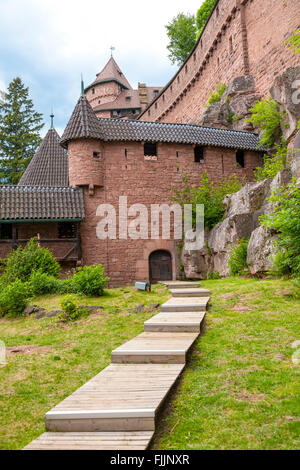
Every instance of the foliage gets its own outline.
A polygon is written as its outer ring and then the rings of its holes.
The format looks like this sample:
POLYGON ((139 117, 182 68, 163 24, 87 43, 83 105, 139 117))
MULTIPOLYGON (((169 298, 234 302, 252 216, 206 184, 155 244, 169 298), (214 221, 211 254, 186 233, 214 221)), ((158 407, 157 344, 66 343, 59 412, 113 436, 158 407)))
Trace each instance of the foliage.
POLYGON ((278 249, 284 252, 284 256, 281 262, 282 267, 286 270, 290 270, 291 273, 296 276, 300 276, 300 192, 296 184, 295 178, 292 183, 286 186, 275 189, 270 199, 273 204, 273 213, 262 215, 260 218, 263 226, 275 230, 278 234, 278 240, 274 243, 278 249))
POLYGON ((297 29, 294 34, 294 35, 284 44, 288 46, 290 50, 294 51, 296 54, 300 53, 300 29, 297 29))
POLYGON ((0 180, 8 184, 17 184, 19 180, 41 142, 40 131, 43 127, 41 114, 36 112, 32 101, 29 97, 29 92, 18 76, 9 84, 7 92, 0 103, 0 180))
POLYGON ((63 293, 68 292, 68 288, 69 280, 62 280, 52 275, 45 273, 39 270, 32 273, 30 277, 30 284, 32 292, 35 296, 46 294, 63 293))
POLYGON ((28 285, 20 280, 15 281, 1 290, 0 297, 0 316, 17 316, 22 314, 28 303, 31 293, 28 285))
POLYGON ((208 272, 207 276, 207 280, 217 280, 221 279, 221 277, 219 271, 215 270, 217 271, 209 272, 208 272))
POLYGON ((87 310, 82 307, 79 307, 73 297, 68 295, 63 298, 60 305, 61 305, 62 312, 57 315, 58 319, 63 322, 66 322, 75 321, 79 319, 83 316, 88 314, 87 310))
POLYGON ((260 181, 269 178, 275 178, 278 172, 289 167, 290 162, 294 156, 294 151, 293 151, 287 147, 287 142, 283 139, 281 139, 281 143, 275 145, 275 154, 270 156, 266 154, 264 156, 264 165, 255 169, 254 173, 256 181, 260 181))
POLYGON ((14 250, 7 255, 5 266, 5 270, 1 280, 5 285, 9 284, 17 279, 24 281, 29 281, 31 274, 37 270, 57 278, 60 270, 59 264, 48 249, 43 247, 39 246, 36 238, 32 238, 26 245, 24 248, 20 247, 16 250, 14 250))
POLYGON ((185 204, 193 204, 193 223, 195 226, 196 214, 196 205, 204 204, 204 226, 210 229, 213 228, 216 224, 222 220, 224 213, 224 208, 223 199, 228 194, 232 194, 241 189, 242 183, 238 180, 236 175, 232 175, 217 182, 213 182, 209 180, 208 174, 205 171, 201 176, 201 184, 197 187, 190 186, 189 179, 185 173, 182 178, 183 185, 181 190, 173 189, 174 197, 170 198, 182 206, 185 204))
POLYGON ((198 10, 196 16, 196 23, 198 30, 198 36, 200 35, 203 30, 206 23, 215 5, 216 1, 217 0, 204 0, 204 1, 201 6, 198 10))
POLYGON ((291 274, 289 256, 285 250, 280 250, 273 256, 271 260, 273 267, 268 273, 269 274, 277 276, 285 276, 291 274))
POLYGON ((216 86, 216 92, 214 93, 212 92, 209 99, 208 100, 207 106, 209 106, 214 103, 216 102, 220 102, 222 96, 226 90, 226 85, 222 83, 221 83, 216 86))
POLYGON ((110 279, 104 275, 104 269, 101 264, 98 265, 79 267, 77 273, 75 273, 72 279, 71 283, 71 287, 74 292, 78 292, 88 296, 100 296, 103 294, 105 286, 110 279))
POLYGON ((247 252, 249 241, 249 239, 245 240, 246 239, 239 239, 236 246, 232 247, 230 251, 230 255, 228 263, 230 271, 230 276, 237 276, 243 274, 248 269, 247 260, 247 252))
POLYGON ((173 65, 176 63, 179 67, 186 60, 196 43, 196 32, 197 30, 195 20, 195 16, 189 14, 179 13, 171 22, 166 25, 167 34, 170 42, 167 48, 170 52, 169 57, 173 65))
POLYGON ((281 131, 281 124, 284 120, 286 116, 286 112, 280 110, 279 104, 274 100, 270 98, 264 98, 261 100, 256 102, 253 107, 249 110, 252 116, 245 121, 250 122, 255 126, 259 126, 263 132, 260 142, 261 146, 272 147, 275 141, 280 137, 281 131))

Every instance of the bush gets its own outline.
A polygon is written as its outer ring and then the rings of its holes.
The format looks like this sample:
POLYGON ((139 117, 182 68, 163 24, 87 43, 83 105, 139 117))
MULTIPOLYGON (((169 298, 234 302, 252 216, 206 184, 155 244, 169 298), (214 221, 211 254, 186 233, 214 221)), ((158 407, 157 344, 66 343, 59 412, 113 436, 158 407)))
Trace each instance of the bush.
POLYGON ((247 260, 247 252, 249 240, 239 239, 237 245, 230 250, 230 255, 228 263, 230 271, 230 276, 237 276, 242 274, 248 269, 247 260))
POLYGON ((270 275, 281 276, 285 276, 291 274, 291 270, 290 263, 289 255, 286 251, 282 250, 276 253, 276 254, 271 260, 273 267, 269 272, 270 275))
POLYGON ((1 290, 0 299, 0 316, 4 316, 6 315, 13 316, 17 316, 21 315, 28 304, 31 294, 29 286, 19 280, 17 280, 10 284, 1 290))
POLYGON ((272 156, 264 155, 264 163, 263 167, 258 167, 254 172, 256 181, 260 181, 269 178, 275 178, 278 172, 289 167, 289 164, 292 159, 294 155, 293 151, 287 148, 287 143, 283 138, 280 145, 275 145, 276 153, 272 156))
POLYGON ((204 204, 204 226, 210 229, 223 219, 224 209, 223 199, 228 194, 232 194, 241 189, 242 183, 237 179, 236 175, 233 175, 228 178, 224 178, 217 182, 211 182, 206 172, 201 175, 201 184, 196 188, 190 185, 187 175, 183 175, 183 188, 180 190, 173 190, 175 196, 170 199, 178 203, 183 207, 186 204, 193 204, 193 225, 195 228, 196 214, 196 204, 204 204))
POLYGON ((61 306, 62 312, 57 315, 59 320, 63 322, 75 321, 79 319, 83 316, 88 314, 87 310, 83 308, 78 306, 77 304, 71 296, 65 296, 62 300, 60 304, 61 306))
POLYGON ((296 185, 296 181, 294 178, 292 183, 287 186, 276 189, 269 198, 273 204, 273 213, 260 216, 260 220, 264 226, 273 229, 278 235, 278 239, 275 244, 279 251, 284 252, 284 257, 281 261, 281 265, 284 266, 285 271, 290 270, 290 273, 297 277, 300 277, 300 192, 296 185))
POLYGON ((102 296, 105 286, 109 280, 109 278, 104 276, 104 269, 101 264, 98 265, 86 266, 78 268, 78 272, 74 274, 74 275, 70 283, 73 292, 77 292, 83 294, 87 296, 102 296))
POLYGON ((213 272, 209 272, 207 275, 207 280, 217 280, 221 279, 221 277, 219 271, 215 271, 213 272))
POLYGON ((280 106, 276 101, 270 98, 264 98, 260 101, 256 101, 253 107, 249 110, 252 116, 245 121, 250 122, 255 126, 259 126, 262 130, 263 134, 260 140, 260 144, 263 146, 272 147, 274 143, 279 137, 281 133, 281 122, 286 118, 286 113, 280 110, 280 106))
POLYGON ((30 283, 33 295, 38 295, 59 293, 64 293, 68 292, 68 288, 69 288, 67 280, 61 280, 55 277, 42 272, 40 271, 33 272, 30 278, 30 283))
POLYGON ((214 103, 216 102, 220 102, 222 96, 226 90, 227 86, 224 84, 221 83, 217 85, 215 93, 211 93, 210 97, 208 101, 207 106, 209 106, 214 103))
POLYGON ((14 250, 8 254, 5 265, 5 270, 2 278, 4 284, 8 285, 18 279, 22 280, 24 282, 29 280, 32 273, 39 270, 42 272, 55 277, 58 277, 60 269, 59 263, 53 257, 51 252, 46 248, 38 246, 38 242, 36 238, 32 238, 24 248, 20 247, 16 250, 14 250))

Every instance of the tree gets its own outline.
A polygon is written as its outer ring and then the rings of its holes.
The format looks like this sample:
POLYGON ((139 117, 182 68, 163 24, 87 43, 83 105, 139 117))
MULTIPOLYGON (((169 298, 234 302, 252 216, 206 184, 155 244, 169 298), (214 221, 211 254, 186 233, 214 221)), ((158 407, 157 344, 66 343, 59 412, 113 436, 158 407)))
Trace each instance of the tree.
POLYGON ((216 1, 217 0, 205 0, 202 4, 200 8, 198 10, 196 16, 196 23, 198 31, 197 37, 199 37, 215 5, 216 1))
POLYGON ((178 66, 182 65, 182 63, 186 60, 196 43, 196 35, 197 31, 195 19, 194 15, 179 13, 166 27, 168 36, 170 40, 170 42, 167 48, 170 52, 169 57, 172 63, 173 64, 177 63, 178 66))
POLYGON ((5 92, 0 90, 0 104, 3 104, 4 102, 5 96, 5 92))
POLYGON ((42 121, 42 115, 34 110, 34 106, 32 101, 29 97, 29 92, 18 76, 9 84, 7 92, 4 97, 4 102, 0 104, 0 181, 10 184, 17 184, 22 175, 38 147, 41 142, 41 138, 39 133, 43 126, 42 121))
POLYGON ((293 51, 297 54, 300 53, 300 29, 298 29, 294 34, 285 44, 288 45, 289 49, 293 51))

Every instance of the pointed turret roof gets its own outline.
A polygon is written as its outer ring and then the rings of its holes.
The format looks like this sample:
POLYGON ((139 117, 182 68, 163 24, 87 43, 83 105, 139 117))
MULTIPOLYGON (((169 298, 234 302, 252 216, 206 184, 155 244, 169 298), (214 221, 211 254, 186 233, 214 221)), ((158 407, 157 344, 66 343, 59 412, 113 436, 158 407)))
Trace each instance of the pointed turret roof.
POLYGON ((81 96, 78 101, 74 109, 70 119, 67 125, 60 142, 66 148, 68 141, 75 139, 85 138, 104 139, 104 135, 103 135, 100 122, 97 118, 92 108, 87 100, 85 96, 81 96))
POLYGON ((132 88, 128 81, 122 72, 120 68, 112 56, 101 72, 98 73, 94 82, 86 88, 86 91, 91 87, 97 84, 105 82, 113 81, 117 82, 126 89, 132 89, 132 88))
POLYGON ((54 128, 51 126, 34 156, 30 162, 21 179, 20 178, 19 186, 43 186, 64 187, 68 187, 68 158, 65 151, 60 144, 60 137, 54 128))

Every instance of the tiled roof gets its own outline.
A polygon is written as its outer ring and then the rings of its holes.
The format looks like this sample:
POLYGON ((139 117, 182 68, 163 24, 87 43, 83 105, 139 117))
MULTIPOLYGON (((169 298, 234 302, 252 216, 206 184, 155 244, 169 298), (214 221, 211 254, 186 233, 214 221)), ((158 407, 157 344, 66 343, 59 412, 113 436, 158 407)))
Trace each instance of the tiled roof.
POLYGON ((247 132, 219 129, 187 124, 177 124, 129 120, 125 120, 106 118, 97 118, 94 112, 85 97, 81 97, 76 106, 61 140, 62 145, 67 146, 68 141, 79 138, 94 138, 106 141, 146 141, 185 144, 209 145, 214 146, 247 150, 257 150, 262 151, 266 149, 259 147, 259 138, 257 134, 247 132))
POLYGON ((85 217, 83 197, 82 189, 78 188, 64 187, 66 188, 50 187, 28 186, 0 186, 0 221, 32 221, 37 220, 41 221, 62 220, 81 220, 85 217))
POLYGON ((63 187, 68 186, 68 158, 65 151, 60 144, 60 138, 58 134, 54 129, 50 129, 47 133, 35 155, 30 162, 19 183, 19 185, 48 186, 56 186, 63 187))
POLYGON ((81 96, 78 101, 73 112, 64 132, 60 142, 63 144, 73 139, 83 138, 87 138, 104 139, 104 135, 101 131, 101 127, 97 118, 93 110, 85 97, 86 96, 81 96))
POLYGON ((95 85, 102 82, 115 81, 119 82, 123 86, 128 89, 132 88, 128 81, 115 61, 114 58, 110 58, 110 59, 106 65, 100 73, 98 73, 94 82, 86 88, 86 90, 95 85))

